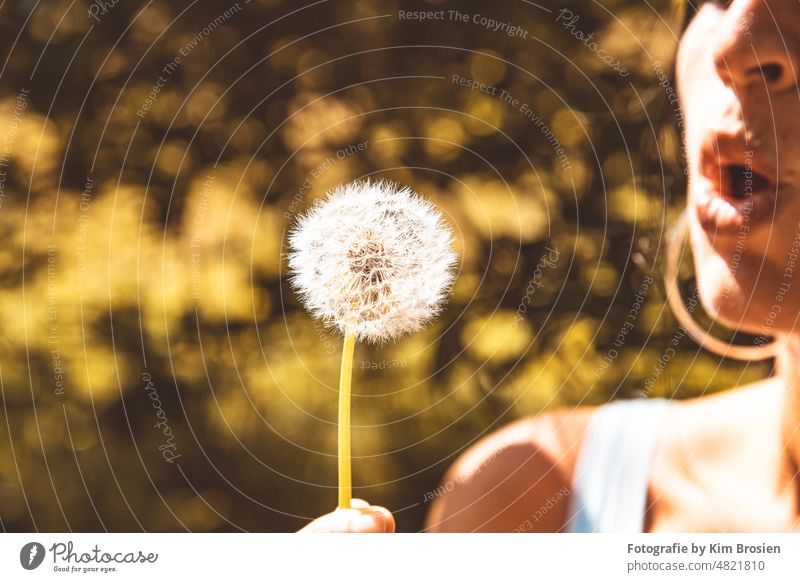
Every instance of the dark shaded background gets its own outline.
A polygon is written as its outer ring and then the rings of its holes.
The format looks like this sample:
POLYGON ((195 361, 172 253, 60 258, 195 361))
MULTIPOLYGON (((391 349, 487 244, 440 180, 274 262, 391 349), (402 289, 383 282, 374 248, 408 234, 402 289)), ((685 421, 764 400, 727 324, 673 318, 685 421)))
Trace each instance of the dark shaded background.
POLYGON ((407 183, 440 205, 457 234, 461 271, 448 308, 429 330, 386 347, 357 346, 354 376, 354 493, 394 510, 401 530, 419 530, 431 492, 454 457, 479 436, 514 418, 565 405, 598 404, 619 397, 687 397, 753 380, 768 371, 763 367, 723 363, 683 337, 666 308, 658 276, 665 233, 679 210, 684 186, 676 117, 653 63, 668 72, 679 32, 668 2, 526 2, 275 1, 107 2, 105 11, 85 1, 16 1, 0 5, 0 157, 1 165, 0 331, 0 525, 3 530, 290 531, 336 504, 336 394, 340 338, 307 317, 283 278, 285 229, 310 202, 338 183, 369 175, 407 183), (417 22, 398 19, 398 11, 421 9, 480 14, 527 30, 527 39, 455 21, 417 22), (453 74, 506 89, 519 105, 452 83, 453 74), (623 77, 574 35, 583 31, 631 73, 623 77), (580 17, 569 29, 556 19, 562 7, 580 17), (620 342, 618 335, 627 320, 634 325, 620 342), (160 82, 152 107, 139 114, 160 82), (537 116, 532 121, 521 112, 523 102, 537 116), (663 359, 674 339, 678 356, 663 359))

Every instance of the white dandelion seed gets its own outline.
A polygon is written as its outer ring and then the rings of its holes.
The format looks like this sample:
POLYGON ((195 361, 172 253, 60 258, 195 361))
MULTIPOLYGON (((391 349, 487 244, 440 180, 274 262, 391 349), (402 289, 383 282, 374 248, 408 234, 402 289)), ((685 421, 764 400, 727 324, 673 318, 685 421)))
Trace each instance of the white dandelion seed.
POLYGON ((406 188, 386 181, 372 182, 367 180, 349 183, 335 189, 301 218, 290 233, 289 242, 292 249, 289 260, 293 284, 310 313, 358 340, 381 343, 420 329, 439 313, 454 281, 455 254, 452 249, 453 236, 436 206, 406 188))
POLYGON ((356 339, 381 343, 419 329, 439 312, 454 280, 455 255, 452 249, 452 235, 439 211, 430 203, 406 188, 387 182, 358 181, 338 187, 300 219, 289 235, 291 280, 311 314, 336 327, 344 334, 339 386, 338 445, 338 508, 350 508, 352 491, 350 408, 353 354, 356 339))

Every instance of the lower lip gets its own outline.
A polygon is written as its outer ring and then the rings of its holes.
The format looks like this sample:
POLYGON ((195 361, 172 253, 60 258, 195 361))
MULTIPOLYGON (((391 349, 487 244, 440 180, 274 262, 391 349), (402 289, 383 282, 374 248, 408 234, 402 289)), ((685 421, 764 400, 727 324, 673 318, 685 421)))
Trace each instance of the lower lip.
POLYGON ((746 233, 758 225, 772 220, 775 208, 775 187, 771 186, 767 189, 756 192, 741 199, 731 199, 723 196, 709 183, 705 183, 696 196, 695 207, 699 223, 705 230, 720 234, 727 234, 746 233))

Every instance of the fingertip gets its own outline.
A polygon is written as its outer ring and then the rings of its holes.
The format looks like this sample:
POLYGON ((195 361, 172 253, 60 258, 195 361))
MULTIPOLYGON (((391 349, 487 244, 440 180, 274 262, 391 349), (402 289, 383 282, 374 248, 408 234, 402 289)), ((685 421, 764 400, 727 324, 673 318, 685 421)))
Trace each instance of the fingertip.
POLYGON ((305 532, 339 532, 362 533, 394 533, 396 528, 394 518, 390 511, 384 507, 371 505, 364 500, 355 498, 351 500, 350 508, 338 508, 334 511, 313 521, 301 530, 305 532))
POLYGON ((394 533, 396 526, 394 518, 391 512, 387 509, 383 507, 379 506, 371 506, 370 508, 373 512, 378 513, 382 515, 385 525, 384 529, 384 533, 394 533))
POLYGON ((352 533, 385 533, 388 526, 387 520, 384 514, 380 512, 370 512, 361 514, 350 521, 348 530, 352 533))

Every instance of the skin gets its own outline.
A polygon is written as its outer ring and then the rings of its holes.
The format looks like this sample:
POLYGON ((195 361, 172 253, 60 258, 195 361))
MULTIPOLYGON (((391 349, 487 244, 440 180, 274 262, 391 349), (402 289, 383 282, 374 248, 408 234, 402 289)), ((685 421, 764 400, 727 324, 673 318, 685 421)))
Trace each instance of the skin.
POLYGON ((351 509, 338 509, 315 520, 302 529, 299 533, 395 533, 395 523, 392 514, 385 508, 369 505, 366 501, 359 499, 351 499, 351 509))
MULTIPOLYGON (((674 402, 665 421, 650 468, 645 531, 707 532, 712 531, 800 531, 800 325, 800 281, 789 285, 800 269, 786 270, 794 239, 800 232, 800 140, 794 138, 800 128, 800 22, 797 18, 797 0, 737 0, 702 3, 681 41, 676 66, 678 92, 686 122, 685 149, 690 173, 687 213, 701 302, 708 313, 729 327, 775 338, 782 345, 774 376, 755 384, 696 399, 674 402), (725 164, 744 161, 769 182, 760 195, 762 216, 747 222, 748 230, 732 228, 728 219, 715 220, 701 208, 708 200, 709 183, 719 185, 725 164)), ((595 408, 577 408, 521 419, 484 438, 459 458, 444 477, 448 492, 432 501, 424 530, 436 532, 563 532, 576 457, 595 408)), ((350 532, 348 520, 326 516, 306 527, 350 532)), ((394 531, 380 518, 367 531, 394 531)), ((385 508, 369 509, 385 517, 385 508)))

